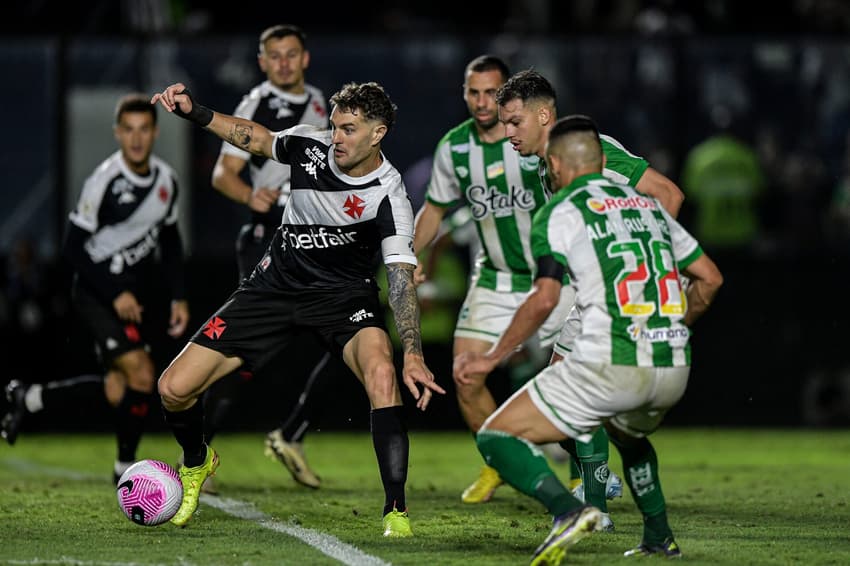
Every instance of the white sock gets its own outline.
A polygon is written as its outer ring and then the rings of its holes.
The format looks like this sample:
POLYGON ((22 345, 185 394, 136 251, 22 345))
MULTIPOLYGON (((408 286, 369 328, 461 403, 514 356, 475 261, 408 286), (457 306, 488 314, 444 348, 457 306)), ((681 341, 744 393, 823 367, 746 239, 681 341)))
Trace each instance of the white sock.
POLYGON ((40 412, 43 408, 42 392, 43 386, 40 384, 31 384, 28 388, 25 394, 25 406, 28 412, 33 413, 40 412))

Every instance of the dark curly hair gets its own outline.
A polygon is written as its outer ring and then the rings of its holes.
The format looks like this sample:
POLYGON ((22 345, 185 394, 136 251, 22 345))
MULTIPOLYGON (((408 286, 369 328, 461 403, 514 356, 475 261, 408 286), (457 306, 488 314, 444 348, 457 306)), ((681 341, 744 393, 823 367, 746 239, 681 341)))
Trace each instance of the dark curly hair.
POLYGON ((549 101, 554 105, 556 101, 556 94, 554 89, 550 82, 538 72, 532 69, 528 69, 519 72, 510 77, 498 90, 496 96, 496 102, 501 106, 512 100, 518 99, 525 103, 534 100, 545 100, 549 101))
POLYGON ((365 119, 381 121, 390 130, 395 122, 397 106, 392 102, 382 86, 374 82, 360 83, 347 83, 329 99, 331 104, 343 110, 356 114, 358 110, 362 111, 365 119))

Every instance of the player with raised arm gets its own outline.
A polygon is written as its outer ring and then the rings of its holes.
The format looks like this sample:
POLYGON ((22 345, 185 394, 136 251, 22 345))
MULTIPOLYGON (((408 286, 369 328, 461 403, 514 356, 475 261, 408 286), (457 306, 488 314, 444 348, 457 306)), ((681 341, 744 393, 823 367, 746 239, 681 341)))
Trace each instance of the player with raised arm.
POLYGON ((576 303, 582 312, 581 327, 568 357, 544 369, 491 416, 476 436, 480 452, 510 485, 542 502, 554 517, 553 529, 534 554, 532 565, 560 565, 568 548, 594 531, 601 520, 600 510, 575 498, 559 481, 535 445, 570 438, 589 438, 595 430, 605 425, 623 460, 626 480, 644 519, 642 542, 625 556, 657 554, 673 557, 682 555, 668 523, 655 452, 646 436, 657 429, 667 411, 677 403, 686 389, 691 361, 688 327, 705 312, 722 284, 722 275, 696 242, 654 198, 643 195, 629 185, 613 182, 602 174, 604 158, 600 136, 593 120, 576 114, 558 121, 550 128, 546 157, 552 185, 560 188, 533 220, 532 247, 537 266, 534 288, 497 343, 487 354, 467 354, 457 358, 455 370, 462 375, 490 370, 540 326, 557 303, 565 276, 576 289, 576 303), (679 281, 680 269, 693 280, 685 292, 679 281))
MULTIPOLYGON (((305 81, 305 72, 311 62, 304 32, 294 25, 276 25, 263 30, 259 37, 258 65, 267 78, 247 93, 234 112, 234 116, 254 121, 273 131, 281 131, 300 124, 312 125, 325 129, 328 125, 328 113, 323 92, 305 81)), ((250 153, 227 142, 223 142, 212 176, 212 185, 225 196, 248 207, 251 212, 250 222, 242 227, 236 240, 236 254, 240 281, 249 276, 266 251, 274 233, 281 222, 283 212, 290 195, 290 165, 250 153), (241 175, 247 165, 251 184, 246 184, 241 175)), ((266 454, 282 463, 298 483, 313 488, 320 488, 320 479, 309 465, 303 450, 303 441, 311 421, 317 410, 312 394, 327 377, 325 369, 331 355, 315 341, 306 337, 298 342, 299 358, 314 362, 294 409, 283 417, 279 427, 267 434, 265 442, 266 454)), ((241 387, 243 372, 220 380, 205 394, 206 436, 208 444, 219 429, 241 387)), ((280 355, 267 371, 284 372, 285 359, 280 355)), ((204 485, 204 491, 214 492, 210 477, 204 485)))
POLYGON ((291 197, 266 255, 251 274, 196 334, 160 377, 159 388, 167 420, 184 452, 184 463, 179 470, 184 488, 183 504, 171 522, 185 526, 197 506, 201 482, 218 468, 218 455, 203 439, 203 408, 197 398, 209 385, 243 365, 255 370, 290 343, 296 332, 313 332, 334 353, 342 358, 363 385, 370 400, 372 437, 384 488, 383 531, 386 537, 412 536, 405 498, 409 445, 389 337, 384 325, 373 269, 373 259, 381 252, 387 270, 388 294, 404 356, 402 379, 422 410, 426 410, 433 392, 444 393, 423 361, 419 322, 419 310, 413 278, 416 260, 413 250, 413 213, 400 175, 381 152, 381 142, 395 121, 395 106, 377 83, 347 84, 332 97, 331 131, 301 125, 275 134, 258 123, 212 111, 195 102, 180 82, 153 96, 152 101, 251 153, 288 163, 292 166, 291 197))

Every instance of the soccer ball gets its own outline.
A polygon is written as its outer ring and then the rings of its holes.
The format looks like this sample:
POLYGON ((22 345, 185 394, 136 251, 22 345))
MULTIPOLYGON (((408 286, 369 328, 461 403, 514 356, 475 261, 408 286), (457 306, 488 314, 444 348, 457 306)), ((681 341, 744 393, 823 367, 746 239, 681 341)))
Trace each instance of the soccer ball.
POLYGON ((183 493, 182 484, 176 471, 169 465, 161 461, 146 459, 137 462, 128 468, 120 478, 117 487, 117 497, 120 508, 129 519, 138 525, 149 526, 159 525, 169 520, 175 515, 181 504, 183 493))

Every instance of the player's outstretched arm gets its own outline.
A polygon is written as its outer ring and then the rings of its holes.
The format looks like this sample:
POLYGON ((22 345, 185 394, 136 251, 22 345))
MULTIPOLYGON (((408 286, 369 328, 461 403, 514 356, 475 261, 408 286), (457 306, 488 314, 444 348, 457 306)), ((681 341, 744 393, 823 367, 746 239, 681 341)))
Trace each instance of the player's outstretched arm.
POLYGON ((422 410, 426 409, 433 392, 446 393, 434 380, 433 374, 425 365, 422 351, 421 336, 419 321, 419 305, 413 278, 414 266, 406 263, 391 263, 386 265, 388 284, 388 303, 393 311, 398 335, 401 341, 404 357, 403 381, 417 401, 417 407, 422 410), (417 383, 424 385, 421 396, 418 389, 417 383))
POLYGON ((491 373, 496 366, 519 348, 545 321, 558 304, 562 285, 561 281, 548 277, 538 277, 532 290, 515 313, 508 327, 493 347, 485 355, 468 352, 460 354, 455 358, 453 368, 455 378, 463 383, 468 382, 471 375, 491 373))
POLYGON ((196 102, 184 84, 176 83, 166 88, 163 92, 154 94, 151 100, 152 104, 160 103, 167 111, 197 124, 212 132, 222 139, 248 152, 267 157, 272 157, 272 146, 275 138, 269 130, 256 122, 216 112, 201 105, 196 102))

